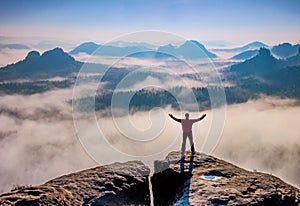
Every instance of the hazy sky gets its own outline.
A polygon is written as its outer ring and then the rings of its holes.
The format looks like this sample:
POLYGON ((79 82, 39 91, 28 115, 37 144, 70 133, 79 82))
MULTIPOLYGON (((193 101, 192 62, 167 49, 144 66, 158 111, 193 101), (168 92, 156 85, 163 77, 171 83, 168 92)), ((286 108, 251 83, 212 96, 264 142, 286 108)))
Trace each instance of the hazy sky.
POLYGON ((300 1, 294 0, 181 0, 153 0, 149 1, 137 0, 83 1, 76 0, 72 1, 53 0, 49 1, 31 0, 3 0, 0 4, 0 26, 1 24, 0 36, 35 36, 56 38, 62 40, 76 41, 87 40, 107 41, 118 36, 126 33, 144 30, 160 30, 175 33, 189 39, 206 40, 225 40, 237 43, 245 43, 255 40, 259 40, 271 45, 280 43, 286 41, 293 43, 299 43, 300 23, 300 1))

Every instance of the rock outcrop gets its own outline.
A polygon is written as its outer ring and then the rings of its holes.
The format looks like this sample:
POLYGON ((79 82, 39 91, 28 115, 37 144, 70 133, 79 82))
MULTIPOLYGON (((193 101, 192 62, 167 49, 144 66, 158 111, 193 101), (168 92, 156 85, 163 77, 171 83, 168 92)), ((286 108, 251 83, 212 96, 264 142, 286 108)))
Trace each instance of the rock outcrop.
MULTIPOLYGON (((222 160, 213 157, 208 155, 198 153, 194 156, 190 156, 189 152, 184 161, 180 161, 180 152, 171 152, 165 159, 154 162, 155 172, 151 179, 154 201, 154 205, 264 205, 293 205, 298 206, 298 202, 300 197, 300 190, 271 175, 258 172, 251 172, 240 168, 222 160)), ((139 161, 131 161, 124 163, 115 163, 110 165, 102 166, 70 174, 53 179, 40 186, 28 187, 15 189, 9 193, 0 195, 0 205, 92 205, 150 205, 149 177, 150 173, 149 168, 139 161)))
POLYGON ((0 204, 1 206, 12 205, 25 206, 46 205, 62 205, 66 206, 71 205, 80 205, 80 202, 75 199, 70 192, 59 186, 37 186, 35 187, 27 187, 16 189, 6 194, 2 194, 0 197, 0 204))
POLYGON ((148 177, 151 171, 142 162, 136 161, 131 161, 124 163, 115 163, 110 165, 93 168, 59 177, 49 181, 40 186, 23 188, 17 189, 9 193, 0 195, 0 205, 22 205, 26 206, 39 205, 70 205, 74 206, 79 205, 150 205, 150 199, 148 181, 148 177))
POLYGON ((203 154, 198 153, 194 156, 188 155, 184 162, 178 163, 180 152, 171 152, 164 161, 155 161, 155 169, 157 173, 152 178, 153 190, 155 205, 233 205, 293 205, 298 206, 298 202, 300 197, 299 189, 287 184, 278 178, 268 174, 257 172, 251 172, 238 167, 219 159, 203 154), (176 183, 178 188, 177 192, 167 185, 172 185, 176 183), (162 192, 168 193, 162 195, 162 192))

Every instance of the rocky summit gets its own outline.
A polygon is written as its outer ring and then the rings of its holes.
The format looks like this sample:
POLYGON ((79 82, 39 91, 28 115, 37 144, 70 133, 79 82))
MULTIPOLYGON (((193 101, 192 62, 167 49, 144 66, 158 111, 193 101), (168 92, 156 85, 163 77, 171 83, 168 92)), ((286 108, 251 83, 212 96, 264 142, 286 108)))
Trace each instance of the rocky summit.
POLYGON ((155 205, 219 205, 273 205, 299 205, 300 190, 284 182, 278 178, 269 174, 248 171, 227 162, 208 155, 198 153, 194 156, 188 155, 185 157, 184 161, 178 162, 180 152, 172 152, 162 161, 155 161, 155 167, 156 173, 152 178, 155 205), (170 192, 170 185, 176 185, 178 189, 170 192))
POLYGON ((142 162, 136 161, 130 161, 125 163, 116 163, 106 166, 102 166, 66 175, 51 180, 40 186, 26 187, 14 190, 9 193, 0 195, 0 205, 22 205, 26 206, 45 205, 63 205, 61 206, 78 205, 150 205, 150 198, 149 194, 148 177, 151 171, 142 162))
POLYGON ((215 206, 226 205, 299 205, 300 191, 296 188, 269 174, 247 171, 229 163, 211 156, 199 153, 192 155, 188 153, 185 158, 180 160, 180 152, 172 152, 163 160, 158 160, 154 162, 154 174, 149 178, 150 172, 150 169, 140 161, 131 161, 123 163, 116 163, 85 170, 59 177, 49 181, 42 185, 38 186, 19 187, 8 193, 0 195, 0 205, 89 205, 93 206, 100 205, 151 205, 150 199, 150 194, 152 193, 154 198, 153 205, 211 205, 215 206), (150 193, 149 188, 149 180, 150 178, 152 185, 152 192, 150 193))

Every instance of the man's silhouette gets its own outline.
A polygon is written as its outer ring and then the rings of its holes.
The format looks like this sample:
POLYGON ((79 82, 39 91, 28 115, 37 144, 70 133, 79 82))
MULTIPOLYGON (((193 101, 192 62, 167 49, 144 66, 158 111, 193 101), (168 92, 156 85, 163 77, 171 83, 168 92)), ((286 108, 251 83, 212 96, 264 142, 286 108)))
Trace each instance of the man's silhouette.
POLYGON ((190 141, 192 155, 196 154, 195 153, 194 145, 193 141, 192 128, 193 123, 197 122, 203 119, 206 115, 207 114, 203 114, 200 118, 194 119, 189 119, 189 113, 186 113, 185 115, 185 119, 180 119, 176 118, 171 114, 168 115, 174 120, 181 123, 182 127, 183 134, 183 138, 181 152, 181 157, 183 158, 185 154, 186 142, 187 137, 189 137, 189 141, 190 141))

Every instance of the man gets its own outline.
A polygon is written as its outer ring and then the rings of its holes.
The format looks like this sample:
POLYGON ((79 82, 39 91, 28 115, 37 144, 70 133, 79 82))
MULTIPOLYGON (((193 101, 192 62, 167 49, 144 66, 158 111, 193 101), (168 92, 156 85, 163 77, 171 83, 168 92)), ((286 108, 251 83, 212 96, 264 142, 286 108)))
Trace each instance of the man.
POLYGON ((176 118, 171 114, 168 115, 174 120, 181 123, 182 127, 183 134, 183 138, 181 151, 181 155, 182 159, 184 159, 186 144, 186 140, 188 136, 189 138, 189 143, 190 141, 192 155, 196 154, 195 153, 194 145, 193 141, 192 128, 193 123, 197 122, 205 118, 206 114, 203 114, 200 118, 194 119, 189 119, 189 113, 186 113, 185 115, 185 119, 180 119, 176 118))

